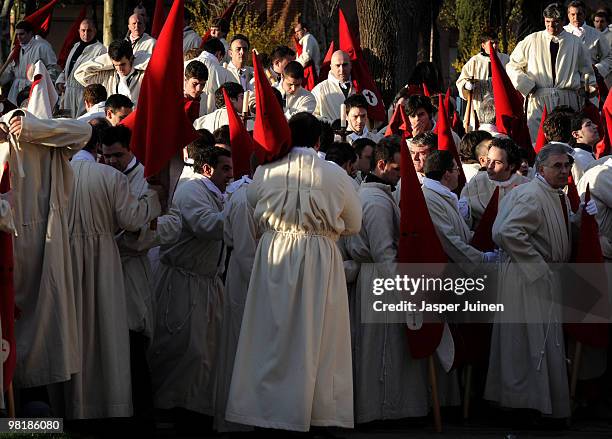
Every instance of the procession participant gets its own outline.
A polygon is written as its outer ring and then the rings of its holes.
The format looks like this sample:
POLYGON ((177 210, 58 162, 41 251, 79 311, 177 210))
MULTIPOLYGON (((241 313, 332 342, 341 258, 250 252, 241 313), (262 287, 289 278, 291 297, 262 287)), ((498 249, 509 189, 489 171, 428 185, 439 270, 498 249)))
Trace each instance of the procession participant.
POLYGON ((254 76, 253 67, 246 65, 247 55, 249 51, 250 44, 247 37, 241 34, 235 34, 230 41, 229 55, 231 59, 226 68, 231 74, 236 82, 242 86, 244 90, 249 90, 253 91, 253 86, 251 82, 254 76))
POLYGON ((302 54, 296 59, 305 69, 310 62, 314 65, 317 75, 319 74, 320 58, 320 51, 318 43, 316 39, 309 31, 309 27, 304 21, 299 21, 294 28, 294 33, 299 43, 302 47, 302 54))
POLYGON ((83 98, 85 113, 76 119, 86 122, 88 122, 93 119, 106 116, 105 109, 107 94, 105 87, 100 84, 90 84, 83 89, 83 98))
POLYGON ((280 91, 283 101, 283 109, 285 116, 289 119, 295 114, 302 112, 314 113, 316 105, 316 100, 313 94, 309 91, 303 88, 304 74, 304 70, 301 64, 296 61, 291 61, 286 66, 281 76, 281 80, 279 84, 276 88, 280 91))
POLYGON ((317 103, 314 115, 323 120, 331 123, 340 118, 340 107, 349 96, 356 93, 351 80, 351 64, 349 56, 346 52, 339 50, 332 55, 330 72, 328 78, 318 84, 312 91, 317 103))
POLYGON ((129 33, 126 39, 131 45, 134 56, 136 56, 141 52, 149 56, 151 56, 157 40, 145 32, 146 18, 139 14, 135 13, 128 18, 128 27, 129 33))
POLYGON ((368 138, 378 143, 382 138, 381 135, 368 129, 368 117, 367 112, 369 105, 366 99, 363 95, 350 95, 344 102, 346 109, 347 131, 348 129, 347 141, 351 144, 358 139, 363 138, 368 138))

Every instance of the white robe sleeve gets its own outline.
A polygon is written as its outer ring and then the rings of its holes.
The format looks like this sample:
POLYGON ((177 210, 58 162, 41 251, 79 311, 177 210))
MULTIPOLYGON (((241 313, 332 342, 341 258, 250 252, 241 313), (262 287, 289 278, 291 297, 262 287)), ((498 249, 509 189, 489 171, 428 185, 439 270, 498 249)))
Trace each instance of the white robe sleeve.
POLYGON ((351 182, 347 174, 346 179, 343 179, 344 186, 343 190, 344 194, 344 207, 341 216, 345 224, 345 229, 342 233, 342 235, 350 235, 358 233, 361 229, 362 217, 362 209, 360 199, 351 182))
POLYGON ((157 193, 153 191, 149 191, 142 197, 138 199, 130 192, 129 183, 127 177, 120 173, 114 174, 115 180, 113 187, 114 191, 113 195, 115 216, 118 224, 120 228, 130 231, 138 231, 143 225, 148 223, 160 214, 161 208, 157 193))
POLYGON ((91 139, 92 127, 87 123, 82 121, 71 119, 39 119, 24 110, 25 116, 22 117, 22 130, 18 138, 21 141, 28 142, 50 147, 67 147, 73 149, 80 149, 91 139))
POLYGON ((513 51, 510 57, 510 60, 506 66, 507 73, 515 88, 525 96, 534 88, 536 84, 534 80, 527 75, 526 70, 530 56, 535 56, 535 54, 530 53, 529 37, 519 42, 513 51))
POLYGON ((111 72, 115 69, 109 55, 105 53, 91 60, 80 65, 74 72, 75 79, 84 87, 91 84, 105 84, 110 71, 111 72))
POLYGON ((214 240, 223 240, 223 211, 219 212, 216 208, 210 205, 208 199, 203 199, 201 191, 194 191, 180 199, 177 206, 180 210, 182 216, 183 226, 189 228, 198 238, 214 240))

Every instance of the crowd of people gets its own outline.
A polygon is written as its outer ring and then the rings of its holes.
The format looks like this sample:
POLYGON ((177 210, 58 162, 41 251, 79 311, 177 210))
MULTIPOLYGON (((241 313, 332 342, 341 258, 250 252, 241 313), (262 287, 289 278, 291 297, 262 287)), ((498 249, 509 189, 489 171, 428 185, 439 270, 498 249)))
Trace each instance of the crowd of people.
POLYGON ((231 143, 227 101, 238 114, 255 114, 244 121, 251 132, 257 119, 254 70, 248 63, 252 47, 244 34, 229 35, 229 21, 218 18, 204 41, 189 25, 184 27, 184 108, 199 137, 184 149, 184 169, 175 190, 145 176, 145 168, 130 148, 132 131, 121 122, 139 105, 140 88, 157 41, 147 33, 147 11, 138 7, 129 18, 127 37, 102 45, 93 19, 81 21, 78 38, 61 70, 52 46, 25 20, 14 26, 21 53, 2 75, 1 178, 11 186, 0 198, 0 231, 13 244, 16 362, 12 382, 18 401, 18 417, 55 416, 76 420, 135 417, 150 424, 154 409, 170 412, 177 423, 189 416, 209 416, 217 432, 245 432, 254 427, 298 431, 319 427, 350 428, 373 421, 428 416, 433 406, 459 406, 469 389, 462 373, 467 364, 448 368, 442 360, 419 357, 412 352, 406 323, 363 323, 362 305, 375 279, 393 274, 384 268, 398 261, 403 221, 417 220, 418 205, 408 205, 402 194, 419 192, 436 233, 423 239, 423 246, 439 241, 448 261, 459 265, 468 274, 484 268, 499 273, 499 295, 532 319, 526 324, 493 323, 489 338, 473 340, 486 354, 472 364, 481 375, 471 392, 499 407, 531 410, 545 418, 570 418, 573 404, 610 409, 608 347, 585 345, 577 374, 585 392, 570 396, 568 361, 576 341, 564 332, 561 320, 547 304, 559 293, 552 264, 570 262, 586 215, 596 220, 599 245, 612 286, 612 159, 604 109, 597 121, 581 110, 589 103, 599 106, 604 84, 612 85, 612 28, 607 10, 596 11, 590 28, 583 1, 572 1, 565 7, 554 2, 543 11, 543 30, 526 36, 509 55, 497 52, 497 32, 482 31, 482 50, 465 64, 456 83, 459 97, 470 102, 464 123, 454 124, 450 136, 457 151, 442 147, 442 117, 452 118, 454 98, 447 116, 421 84, 441 93, 442 85, 431 75, 401 88, 388 112, 391 120, 401 107, 407 118, 401 130, 369 117, 370 100, 358 93, 349 53, 335 50, 324 69, 319 46, 307 23, 298 22, 293 29, 301 54, 282 44, 266 55, 265 79, 272 87, 291 134, 291 147, 272 161, 260 164, 253 154, 249 175, 233 173, 238 146, 231 143), (517 91, 525 98, 528 130, 534 144, 540 132, 546 137, 535 158, 497 125, 491 62, 496 55, 517 91), (40 117, 29 66, 42 62, 54 85, 56 117, 40 117), (496 248, 482 250, 472 240, 494 195, 500 204, 489 235, 496 248), (308 91, 304 70, 329 75, 308 91), (416 173, 418 185, 405 178, 406 162, 416 173), (580 198, 578 206, 571 203, 574 189, 580 198))

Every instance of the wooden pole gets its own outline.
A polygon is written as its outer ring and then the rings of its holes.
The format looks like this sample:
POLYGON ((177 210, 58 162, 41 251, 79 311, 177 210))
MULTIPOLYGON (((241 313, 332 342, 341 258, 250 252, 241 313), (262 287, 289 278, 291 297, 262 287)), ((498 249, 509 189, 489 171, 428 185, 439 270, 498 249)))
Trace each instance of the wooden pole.
POLYGON ((432 356, 428 357, 429 374, 429 378, 431 387, 434 422, 434 428, 437 433, 441 433, 442 431, 441 415, 440 410, 440 404, 438 394, 438 390, 436 373, 433 354, 432 356))
POLYGON ((581 357, 582 343, 576 340, 575 353, 573 360, 571 377, 570 386, 570 398, 573 406, 575 403, 576 390, 581 357))
POLYGON ((103 44, 108 47, 113 40, 113 24, 114 4, 114 0, 104 0, 103 26, 103 44))
POLYGON ((14 396, 13 385, 12 380, 8 387, 7 392, 7 402, 8 414, 9 418, 15 418, 15 407, 14 396))
POLYGON ((467 420, 469 416, 469 409, 471 392, 472 372, 473 368, 470 363, 466 368, 466 379, 464 393, 463 416, 464 420, 467 420))

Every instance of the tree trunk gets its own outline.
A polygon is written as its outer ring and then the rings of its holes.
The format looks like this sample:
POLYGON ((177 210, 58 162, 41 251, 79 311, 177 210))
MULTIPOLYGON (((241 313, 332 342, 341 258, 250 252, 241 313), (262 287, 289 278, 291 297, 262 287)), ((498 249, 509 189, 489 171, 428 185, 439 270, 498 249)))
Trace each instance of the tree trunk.
POLYGON ((374 79, 380 88, 385 104, 390 104, 397 90, 406 84, 417 59, 418 33, 414 29, 419 27, 419 22, 422 18, 423 2, 415 0, 356 0, 361 43, 365 58, 374 79))
POLYGON ((519 41, 523 39, 528 35, 534 32, 539 31, 544 29, 543 9, 551 2, 542 0, 523 0, 521 9, 522 15, 522 19, 519 26, 517 38, 519 41))

